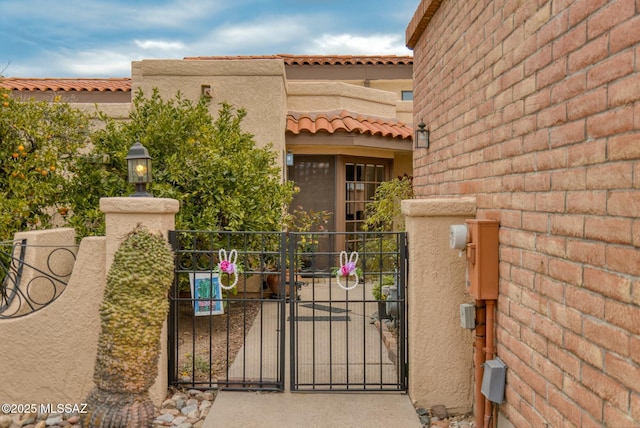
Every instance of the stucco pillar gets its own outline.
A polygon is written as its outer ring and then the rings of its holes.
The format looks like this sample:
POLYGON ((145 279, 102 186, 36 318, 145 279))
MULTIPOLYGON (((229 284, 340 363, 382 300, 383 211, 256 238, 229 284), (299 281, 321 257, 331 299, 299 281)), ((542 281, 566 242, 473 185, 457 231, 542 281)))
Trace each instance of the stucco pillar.
POLYGON ((476 206, 475 197, 402 200, 402 211, 405 216, 409 250, 408 312, 409 316, 408 340, 409 346, 409 395, 417 406, 426 408, 439 404, 446 406, 451 413, 471 412, 473 399, 473 369, 472 364, 473 338, 472 331, 463 329, 460 325, 460 304, 474 301, 466 291, 465 279, 466 257, 459 257, 459 251, 449 248, 450 225, 464 223, 465 218, 475 218, 476 206))
MULTIPOLYGON (((114 255, 119 246, 129 233, 139 225, 145 226, 148 230, 162 233, 165 239, 168 235, 168 231, 175 228, 175 215, 179 209, 179 202, 173 199, 161 198, 131 197, 119 197, 115 198, 100 198, 100 209, 105 213, 106 259, 106 272, 108 272, 113 260, 114 255)), ((158 376, 150 391, 150 398, 158 405, 166 398, 168 383, 167 327, 165 321, 161 336, 161 349, 158 370, 158 376)))

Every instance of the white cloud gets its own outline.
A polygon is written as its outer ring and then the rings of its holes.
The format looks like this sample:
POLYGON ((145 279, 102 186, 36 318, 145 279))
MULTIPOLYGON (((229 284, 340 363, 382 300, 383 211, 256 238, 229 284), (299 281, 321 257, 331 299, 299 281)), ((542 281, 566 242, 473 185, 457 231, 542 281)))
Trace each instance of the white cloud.
POLYGON ((294 16, 261 16, 258 20, 243 22, 227 22, 216 25, 212 25, 209 31, 201 33, 197 38, 189 42, 185 42, 185 48, 179 55, 184 56, 248 55, 256 55, 301 52, 299 46, 304 46, 310 36, 306 21, 294 16))
POLYGON ((143 49, 160 50, 165 51, 185 49, 185 45, 180 42, 168 42, 160 40, 134 40, 135 45, 143 49))
POLYGON ((308 52, 318 54, 334 54, 338 53, 368 55, 410 55, 413 53, 404 45, 404 39, 398 35, 386 35, 356 36, 348 34, 333 35, 329 34, 325 34, 312 41, 308 52))
POLYGON ((66 70, 68 70, 71 74, 85 77, 100 76, 112 76, 123 77, 130 76, 131 72, 131 62, 134 58, 115 51, 107 50, 98 50, 60 55, 56 55, 56 68, 66 70))
POLYGON ((224 25, 219 27, 210 33, 205 40, 201 40, 197 45, 203 45, 203 42, 207 43, 208 49, 211 50, 212 45, 223 49, 228 52, 232 52, 252 48, 255 50, 261 50, 265 48, 289 43, 303 39, 307 36, 307 30, 302 21, 295 17, 263 17, 258 21, 248 22, 232 25, 224 25))

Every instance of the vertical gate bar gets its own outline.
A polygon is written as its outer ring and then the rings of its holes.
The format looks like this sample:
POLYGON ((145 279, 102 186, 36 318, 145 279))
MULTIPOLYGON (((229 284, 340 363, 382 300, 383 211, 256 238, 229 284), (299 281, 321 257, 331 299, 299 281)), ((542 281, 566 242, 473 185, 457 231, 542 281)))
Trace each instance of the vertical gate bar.
MULTIPOLYGON (((316 369, 315 371, 316 363, 316 354, 315 350, 316 338, 316 333, 315 324, 312 324, 311 344, 312 354, 312 359, 311 363, 312 369, 312 377, 311 382, 313 386, 313 389, 315 389, 316 381, 316 369)), ((312 282, 312 304, 314 304, 316 299, 316 283, 315 278, 312 282)), ((316 317, 315 316, 315 310, 316 312, 315 305, 312 308, 312 316, 316 317)))
POLYGON ((168 384, 173 385, 176 381, 178 368, 176 355, 177 351, 177 327, 176 322, 177 312, 177 301, 175 300, 178 296, 178 288, 179 280, 178 275, 179 267, 177 233, 173 230, 169 230, 168 235, 170 246, 173 252, 174 268, 174 274, 172 291, 169 295, 169 305, 168 336, 168 384))
MULTIPOLYGON (((191 375, 192 387, 194 386, 195 378, 195 371, 196 365, 195 365, 196 334, 196 319, 195 312, 191 322, 192 334, 192 338, 191 361, 191 375)), ((196 234, 192 236, 191 266, 196 266, 196 257, 197 239, 196 234)), ((191 307, 195 308, 196 300, 195 302, 195 297, 192 292, 190 295, 191 299, 191 307)))
MULTIPOLYGON (((346 389, 349 389, 350 367, 349 364, 350 360, 349 343, 349 327, 348 322, 344 322, 345 329, 345 333, 346 369, 346 389)), ((347 309, 347 314, 349 311, 349 290, 347 290, 345 294, 345 301, 346 299, 345 309, 347 309)), ((349 287, 349 278, 347 275, 346 280, 346 286, 349 287)))
MULTIPOLYGON (((367 311, 366 310, 366 302, 365 285, 366 281, 364 279, 367 273, 366 264, 366 254, 364 254, 362 258, 363 273, 362 302, 362 314, 364 315, 362 324, 363 348, 363 369, 362 378, 363 390, 366 386, 367 382, 367 352, 366 354, 367 344, 366 323, 365 319, 367 311)), ((368 234, 363 234, 363 249, 367 249, 367 240, 368 234)))
MULTIPOLYGON (((334 364, 333 357, 334 353, 333 344, 333 322, 332 315, 330 312, 329 317, 329 330, 331 338, 330 345, 331 350, 329 356, 329 389, 333 390, 334 386, 334 364)), ((329 293, 330 297, 329 298, 330 303, 334 302, 333 287, 329 287, 329 293)), ((339 348, 335 351, 339 352, 339 348)), ((339 334, 337 338, 339 340, 339 334)))
MULTIPOLYGON (((382 335, 382 330, 383 320, 381 311, 378 311, 378 354, 379 352, 378 358, 380 361, 379 371, 380 381, 380 389, 382 389, 382 381, 384 378, 384 367, 382 366, 382 362, 384 357, 383 350, 385 348, 382 335)), ((382 262, 382 252, 383 248, 382 243, 383 243, 384 235, 380 234, 378 237, 379 246, 378 244, 378 255, 380 262, 378 268, 378 278, 380 286, 380 296, 382 296, 382 287, 384 274, 384 270, 382 262)), ((386 305, 386 301, 384 304, 386 305)), ((386 314, 386 308, 385 311, 386 314)))
MULTIPOLYGON (((209 344, 208 348, 209 358, 209 363, 207 377, 210 385, 212 381, 211 367, 213 363, 212 345, 213 343, 213 317, 208 315, 209 327, 209 344)), ((210 291, 208 295, 210 300, 208 308, 212 308, 215 303, 213 299, 213 273, 211 270, 210 275, 209 283, 210 291)), ((213 257, 210 255, 209 258, 209 268, 213 270, 213 257)), ((209 248, 210 253, 213 254, 213 248, 209 248)), ((194 343, 196 339, 196 337, 194 333, 194 343)), ((194 380, 195 378, 195 373, 194 374, 194 380)), ((216 297, 219 298, 219 296, 216 297)))
MULTIPOLYGON (((260 330, 259 334, 260 338, 260 357, 257 361, 263 361, 263 340, 265 328, 264 319, 264 298, 262 286, 260 282, 259 291, 259 298, 260 330)), ((265 237, 269 234, 264 232, 259 234, 260 247, 260 251, 264 253, 264 247, 265 237)), ((264 378, 263 364, 260 364, 259 375, 261 386, 264 378)), ((262 278, 262 260, 260 257, 259 267, 257 268, 259 271, 260 281, 262 278)), ((278 364, 278 357, 277 353, 279 348, 276 335, 275 353, 276 351, 276 364, 278 364)), ((279 378, 276 369, 276 384, 279 378)), ((246 278, 245 280, 245 292, 246 290, 246 278)), ((246 353, 242 356, 246 359, 246 353)), ((246 346, 242 347, 246 349, 246 346)), ((251 330, 252 326, 249 327, 251 330)), ((253 322, 255 323, 255 318, 253 322)), ((246 344, 246 337, 245 342, 246 344)))
MULTIPOLYGON (((286 288, 285 278, 287 262, 287 250, 288 248, 289 259, 294 252, 294 239, 286 232, 281 232, 281 270, 279 303, 282 308, 282 314, 283 338, 281 347, 282 355, 285 355, 285 342, 284 337, 286 317, 286 288)), ((297 335, 295 299, 290 298, 290 305, 289 309, 290 317, 290 374, 290 388, 292 391, 297 390, 297 353, 297 335)), ((284 357, 282 366, 284 374, 284 357)))
POLYGON ((398 345, 401 387, 405 391, 408 387, 408 369, 407 365, 408 345, 406 338, 407 330, 406 328, 408 323, 406 293, 408 269, 407 239, 406 232, 401 232, 398 237, 399 238, 400 260, 400 284, 398 288, 398 311, 399 315, 398 336, 397 347, 398 345))

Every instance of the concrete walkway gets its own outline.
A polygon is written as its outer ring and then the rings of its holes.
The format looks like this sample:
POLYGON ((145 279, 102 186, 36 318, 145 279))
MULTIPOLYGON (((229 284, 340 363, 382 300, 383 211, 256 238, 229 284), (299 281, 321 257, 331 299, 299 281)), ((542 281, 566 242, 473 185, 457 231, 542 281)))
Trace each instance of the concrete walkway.
POLYGON ((414 408, 406 394, 358 393, 301 393, 297 392, 267 393, 223 391, 218 394, 202 428, 248 428, 252 427, 269 428, 291 428, 296 427, 317 428, 421 428, 421 424, 414 408))
MULTIPOLYGON (((407 394, 393 392, 389 393, 325 392, 289 392, 289 340, 287 336, 285 356, 285 392, 256 392, 220 391, 204 423, 203 428, 246 428, 250 427, 275 428, 303 427, 308 428, 348 428, 352 427, 381 428, 421 428, 421 423, 407 394)), ((264 331, 260 322, 255 322, 245 340, 246 353, 241 350, 229 372, 230 379, 235 372, 255 365, 243 363, 242 354, 249 359, 260 353, 251 351, 255 345, 260 349, 258 337, 265 338, 264 331)), ((383 358, 378 334, 372 334, 366 342, 367 355, 383 358)), ((272 318, 277 317, 276 305, 263 305, 262 314, 255 319, 262 320, 263 325, 277 325, 272 318)), ((369 315, 365 313, 359 314, 356 306, 349 314, 352 319, 361 318, 363 323, 352 323, 360 328, 364 325, 375 328, 364 321, 369 315)), ((329 285, 315 284, 312 291, 315 299, 321 298, 329 285)), ((303 288, 300 293, 301 301, 311 300, 311 290, 303 288)), ((303 347, 296 352, 319 352, 315 348, 303 347)), ((299 376, 304 379, 308 374, 303 373, 306 369, 303 364, 299 376)), ((383 368, 387 370, 394 365, 389 361, 383 368)), ((369 294, 368 290, 362 290, 359 298, 369 294)), ((351 370, 356 373, 366 372, 364 365, 360 370, 351 370)), ((315 334, 326 331, 330 329, 318 329, 315 334)), ((320 344, 327 338, 318 338, 320 344)), ((340 359, 339 352, 334 358, 340 359)))

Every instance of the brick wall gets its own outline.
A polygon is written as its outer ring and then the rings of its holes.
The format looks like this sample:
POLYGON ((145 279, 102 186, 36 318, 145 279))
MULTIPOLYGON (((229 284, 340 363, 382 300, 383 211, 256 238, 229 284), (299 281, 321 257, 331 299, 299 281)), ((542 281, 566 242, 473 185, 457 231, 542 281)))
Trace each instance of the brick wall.
POLYGON ((423 0, 406 32, 414 51, 414 124, 424 120, 431 132, 431 147, 414 152, 414 182, 418 196, 477 194, 478 218, 500 219, 500 293, 496 328, 497 353, 509 366, 505 402, 499 409, 515 426, 640 426, 640 126, 640 0, 476 0, 423 0), (419 38, 421 16, 433 15, 419 38))

